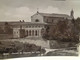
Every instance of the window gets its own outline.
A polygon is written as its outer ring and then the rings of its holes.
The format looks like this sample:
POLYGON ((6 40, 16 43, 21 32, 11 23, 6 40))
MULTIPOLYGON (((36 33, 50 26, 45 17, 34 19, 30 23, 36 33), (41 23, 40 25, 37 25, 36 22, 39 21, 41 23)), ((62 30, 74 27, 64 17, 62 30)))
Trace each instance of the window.
POLYGON ((17 33, 18 33, 18 32, 17 31, 17 33))
POLYGON ((37 36, 38 32, 37 34, 37 29, 35 32, 35 36, 37 36))
POLYGON ((31 28, 31 26, 28 27, 31 28))
POLYGON ((38 18, 37 20, 36 18, 35 22, 39 22, 38 18))
POLYGON ((39 28, 41 27, 39 26, 38 26, 39 28))
POLYGON ((32 36, 34 36, 34 30, 32 30, 32 36))
POLYGON ((35 26, 36 28, 38 27, 36 26, 35 26))

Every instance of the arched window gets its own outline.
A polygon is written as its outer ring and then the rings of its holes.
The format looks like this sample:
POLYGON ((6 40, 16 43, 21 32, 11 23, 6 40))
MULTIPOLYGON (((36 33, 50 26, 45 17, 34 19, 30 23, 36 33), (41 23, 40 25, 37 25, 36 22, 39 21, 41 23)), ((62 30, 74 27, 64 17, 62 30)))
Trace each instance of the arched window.
POLYGON ((37 20, 36 18, 35 22, 39 22, 38 18, 37 20))

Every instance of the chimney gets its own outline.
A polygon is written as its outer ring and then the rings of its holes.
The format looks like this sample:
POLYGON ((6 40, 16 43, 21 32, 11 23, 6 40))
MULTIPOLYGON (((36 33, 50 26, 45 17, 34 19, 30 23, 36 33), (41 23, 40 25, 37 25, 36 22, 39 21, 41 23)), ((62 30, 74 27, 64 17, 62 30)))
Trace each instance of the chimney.
POLYGON ((21 20, 20 21, 21 23, 21 20))
POLYGON ((25 22, 24 19, 23 22, 25 22))

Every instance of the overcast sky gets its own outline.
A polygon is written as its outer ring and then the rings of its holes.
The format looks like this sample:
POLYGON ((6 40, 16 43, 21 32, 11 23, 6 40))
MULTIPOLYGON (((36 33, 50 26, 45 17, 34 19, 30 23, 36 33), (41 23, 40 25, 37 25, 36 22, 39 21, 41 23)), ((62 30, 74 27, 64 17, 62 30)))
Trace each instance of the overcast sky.
POLYGON ((74 13, 75 18, 79 17, 80 15, 80 0, 0 0, 0 21, 17 21, 21 20, 30 21, 31 17, 30 19, 31 15, 32 15, 36 13, 37 11, 37 7, 38 9, 39 12, 48 13, 61 13, 70 15, 70 12, 73 8, 75 15, 74 13))

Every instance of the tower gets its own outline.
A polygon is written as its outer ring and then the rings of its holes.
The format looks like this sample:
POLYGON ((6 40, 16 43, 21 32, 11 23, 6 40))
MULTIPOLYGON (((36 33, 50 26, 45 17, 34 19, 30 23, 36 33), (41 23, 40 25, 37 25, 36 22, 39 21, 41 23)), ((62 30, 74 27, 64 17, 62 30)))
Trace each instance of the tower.
POLYGON ((70 15, 74 20, 74 13, 73 8, 70 13, 70 15))

